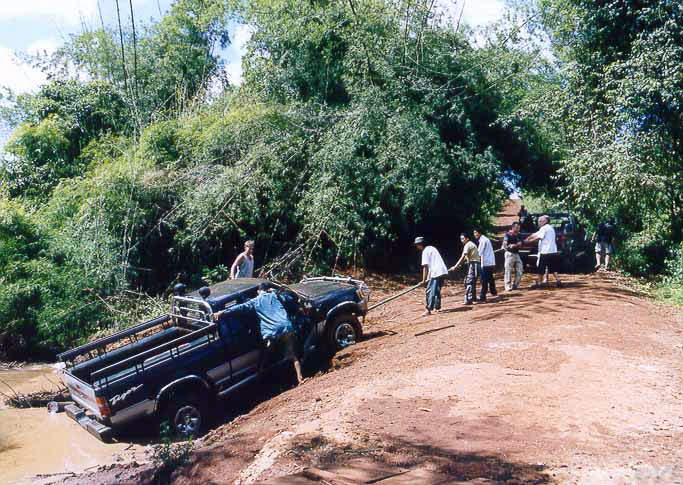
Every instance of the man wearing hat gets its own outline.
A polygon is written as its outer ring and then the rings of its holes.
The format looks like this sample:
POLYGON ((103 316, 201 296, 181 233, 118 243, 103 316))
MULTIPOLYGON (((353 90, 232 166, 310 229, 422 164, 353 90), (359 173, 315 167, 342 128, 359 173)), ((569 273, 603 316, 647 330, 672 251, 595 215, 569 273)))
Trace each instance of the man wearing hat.
POLYGON ((416 237, 414 244, 418 250, 422 252, 421 259, 421 263, 423 271, 422 284, 426 284, 426 309, 422 316, 430 315, 433 310, 437 312, 441 310, 441 291, 443 283, 448 273, 447 268, 440 254, 436 248, 432 246, 425 246, 425 241, 423 237, 416 237))

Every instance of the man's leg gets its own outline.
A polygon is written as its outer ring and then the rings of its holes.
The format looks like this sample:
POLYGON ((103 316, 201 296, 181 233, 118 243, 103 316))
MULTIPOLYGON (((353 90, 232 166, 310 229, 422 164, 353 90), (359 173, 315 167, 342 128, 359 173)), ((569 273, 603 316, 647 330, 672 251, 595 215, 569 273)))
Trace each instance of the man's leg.
POLYGON ((294 368, 296 373, 298 384, 302 383, 304 379, 303 378, 301 364, 299 360, 295 355, 293 359, 294 368))
POLYGON ((284 346, 285 358, 289 358, 293 363, 297 379, 297 383, 300 384, 304 381, 302 371, 301 364, 297 356, 295 346, 295 339, 296 337, 294 333, 290 333, 282 336, 282 342, 284 346))
POLYGON ((612 248, 611 244, 607 244, 605 250, 605 262, 604 269, 608 271, 609 264, 610 264, 612 248))
POLYGON ((512 256, 514 256, 512 264, 515 272, 513 289, 519 288, 521 281, 523 273, 523 264, 521 258, 517 253, 512 256))
POLYGON ((601 267, 601 260, 602 246, 600 243, 596 243, 595 249, 596 259, 596 263, 597 261, 595 268, 598 269, 601 267))
POLYGON ((434 293, 434 309, 440 312, 441 308, 441 292, 444 280, 444 277, 435 278, 434 293))
POLYGON ((488 268, 489 287, 489 291, 493 296, 497 296, 497 291, 495 281, 495 266, 492 266, 488 268))
MULTIPOLYGON (((504 270, 504 286, 506 291, 511 291, 514 285, 512 278, 512 274, 516 267, 516 262, 514 258, 512 253, 507 252, 505 253, 504 270)), ((517 279, 517 275, 515 273, 515 280, 517 279)))
POLYGON ((466 276, 464 281, 465 289, 464 304, 472 304, 475 298, 474 291, 474 281, 475 275, 474 264, 468 263, 466 276))
POLYGON ((548 273, 553 273, 556 283, 557 287, 561 287, 561 283, 558 272, 560 264, 560 253, 555 253, 550 256, 548 268, 548 273))
POLYGON ((486 300, 486 296, 488 289, 488 285, 487 268, 482 266, 481 271, 481 288, 479 298, 482 302, 486 300))
POLYGON ((434 289, 435 279, 433 278, 428 280, 426 290, 426 302, 425 311, 422 315, 429 315, 434 308, 434 289))
POLYGON ((536 270, 537 270, 536 287, 541 287, 543 276, 544 278, 545 272, 545 260, 544 255, 540 254, 538 254, 537 266, 536 270))

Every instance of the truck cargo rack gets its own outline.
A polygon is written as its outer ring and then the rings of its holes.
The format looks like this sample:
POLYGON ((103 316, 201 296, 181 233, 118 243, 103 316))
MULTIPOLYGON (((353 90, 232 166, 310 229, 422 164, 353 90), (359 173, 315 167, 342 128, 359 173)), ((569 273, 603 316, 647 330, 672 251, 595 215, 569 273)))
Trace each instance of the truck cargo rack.
POLYGON ((94 380, 104 379, 106 381, 109 376, 123 370, 132 368, 136 371, 142 371, 159 363, 158 361, 150 365, 145 365, 145 360, 166 351, 169 351, 169 356, 173 359, 173 350, 176 349, 176 356, 181 354, 179 347, 184 344, 198 339, 207 334, 207 342, 210 343, 214 341, 213 335, 217 330, 217 326, 214 322, 206 326, 163 344, 137 354, 93 372, 91 375, 94 380))
POLYGON ((58 354, 57 357, 61 362, 73 361, 75 358, 92 351, 96 350, 107 353, 101 350, 108 345, 143 331, 159 325, 163 325, 171 319, 170 315, 163 315, 108 336, 80 346, 66 352, 58 354))

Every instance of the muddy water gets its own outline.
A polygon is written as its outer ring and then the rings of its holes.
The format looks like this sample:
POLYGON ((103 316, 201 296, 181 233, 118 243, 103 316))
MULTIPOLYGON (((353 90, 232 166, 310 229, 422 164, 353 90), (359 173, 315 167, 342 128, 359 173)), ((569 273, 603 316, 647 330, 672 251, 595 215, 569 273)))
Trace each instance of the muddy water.
MULTIPOLYGON (((144 458, 143 446, 126 443, 105 444, 93 437, 63 413, 57 414, 48 414, 46 408, 14 409, 0 404, 0 484, 17 483, 37 483, 36 475, 51 475, 51 479, 59 478, 59 473, 68 472, 78 472, 97 465, 144 458)), ((36 366, 25 369, 0 371, 0 391, 7 394, 9 390, 6 384, 10 385, 16 392, 25 393, 55 388, 52 383, 59 382, 60 376, 58 370, 50 366, 36 366)))

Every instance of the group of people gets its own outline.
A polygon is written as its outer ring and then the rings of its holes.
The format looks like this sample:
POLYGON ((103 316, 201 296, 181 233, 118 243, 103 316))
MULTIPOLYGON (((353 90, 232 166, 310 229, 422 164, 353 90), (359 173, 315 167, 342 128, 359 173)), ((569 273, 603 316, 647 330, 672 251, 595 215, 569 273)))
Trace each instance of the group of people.
MULTIPOLYGON (((456 264, 448 269, 436 247, 426 244, 424 237, 417 237, 414 242, 417 249, 421 252, 422 284, 426 286, 426 300, 424 316, 441 311, 441 290, 448 273, 464 265, 466 269, 464 281, 465 291, 463 304, 471 305, 476 301, 485 302, 488 294, 497 295, 494 274, 496 266, 495 253, 490 239, 483 234, 480 229, 473 232, 475 243, 466 232, 459 235, 463 246, 462 254, 456 264), (481 287, 478 298, 476 292, 477 279, 481 281, 481 287)), ((538 218, 539 230, 523 239, 520 235, 520 222, 514 222, 510 230, 504 236, 502 248, 505 252, 505 272, 504 279, 505 291, 512 291, 519 288, 523 272, 523 264, 518 251, 523 245, 538 241, 537 280, 533 287, 539 287, 546 272, 553 275, 558 288, 562 285, 558 273, 560 256, 557 249, 555 229, 549 223, 549 217, 545 215, 538 218)))
MULTIPOLYGON (((421 253, 422 279, 421 283, 426 286, 426 300, 424 316, 441 311, 441 292, 443 284, 449 273, 464 265, 466 270, 464 280, 465 291, 463 304, 472 305, 475 301, 486 302, 488 293, 493 296, 498 295, 494 276, 496 265, 495 251, 491 242, 480 230, 474 230, 472 240, 468 234, 462 232, 460 239, 463 245, 462 253, 456 264, 448 268, 438 250, 433 246, 426 244, 424 236, 415 238, 414 244, 421 253), (482 281, 478 297, 476 291, 477 280, 482 281)), ((558 273, 560 258, 556 241, 555 229, 549 222, 549 216, 543 215, 538 218, 538 229, 524 239, 521 235, 521 223, 529 223, 530 217, 523 205, 518 215, 518 219, 504 235, 501 249, 504 253, 504 286, 506 292, 519 289, 524 269, 524 265, 519 253, 524 244, 538 242, 538 257, 536 266, 537 280, 531 287, 540 287, 547 273, 554 276, 557 287, 562 285, 558 273)), ((298 297, 286 291, 274 291, 265 284, 261 284, 257 298, 214 314, 214 319, 219 322, 224 316, 248 313, 258 317, 261 332, 267 349, 275 342, 284 350, 284 358, 293 362, 298 382, 302 383, 301 365, 294 350, 296 337, 292 321, 292 301, 298 297)), ((592 239, 595 244, 597 268, 601 268, 601 255, 605 256, 605 270, 609 266, 612 249, 612 241, 615 228, 613 219, 599 225, 592 239)), ((244 245, 244 250, 235 258, 230 271, 231 279, 254 277, 254 240, 247 240, 244 245)))

